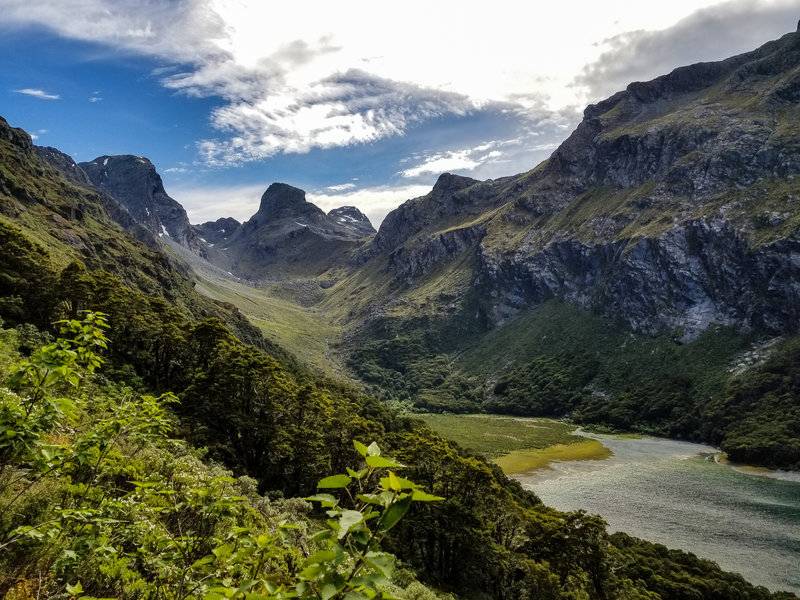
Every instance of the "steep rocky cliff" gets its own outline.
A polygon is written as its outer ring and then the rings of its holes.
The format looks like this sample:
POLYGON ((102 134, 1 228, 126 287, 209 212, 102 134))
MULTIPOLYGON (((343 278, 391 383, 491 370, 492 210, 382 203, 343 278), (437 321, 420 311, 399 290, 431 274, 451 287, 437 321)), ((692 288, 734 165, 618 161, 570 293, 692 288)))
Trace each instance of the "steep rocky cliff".
POLYGON ((495 181, 481 182, 444 174, 429 195, 409 201, 386 218, 372 244, 361 253, 362 258, 388 257, 387 270, 411 287, 449 263, 469 257, 473 279, 463 294, 477 300, 489 321, 497 324, 517 312, 558 296, 595 312, 627 322, 634 330, 650 333, 674 332, 685 340, 693 339, 713 323, 780 333, 795 330, 800 316, 800 147, 800 34, 792 33, 753 52, 719 62, 692 65, 645 83, 635 83, 608 99, 587 108, 582 123, 546 162, 527 174, 495 181))
POLYGON ((142 224, 151 232, 162 239, 166 237, 197 254, 204 255, 205 251, 197 233, 190 224, 185 209, 165 192, 160 176, 151 162, 147 158, 131 155, 101 156, 90 162, 83 162, 78 165, 87 175, 92 184, 121 203, 138 223, 142 224))

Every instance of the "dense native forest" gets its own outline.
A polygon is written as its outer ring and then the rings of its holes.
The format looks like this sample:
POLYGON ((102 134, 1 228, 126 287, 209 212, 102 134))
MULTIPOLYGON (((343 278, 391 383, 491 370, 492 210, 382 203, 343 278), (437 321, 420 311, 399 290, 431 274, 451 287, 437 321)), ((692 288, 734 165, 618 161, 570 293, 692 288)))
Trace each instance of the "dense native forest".
POLYGON ((600 431, 633 431, 718 445, 733 461, 777 468, 800 468, 800 408, 798 404, 800 338, 790 335, 753 346, 760 334, 756 331, 746 335, 724 327, 713 327, 690 344, 679 344, 669 335, 654 337, 636 334, 612 320, 590 315, 565 302, 554 300, 507 326, 489 334, 459 330, 456 322, 380 323, 392 333, 381 339, 363 333, 348 365, 371 386, 372 393, 388 403, 431 412, 490 412, 526 416, 566 417, 600 431), (506 369, 494 356, 502 356, 504 347, 518 347, 518 355, 529 357, 506 369), (495 369, 500 375, 490 376, 486 369, 495 369))
POLYGON ((4 219, 0 223, 0 278, 3 290, 0 374, 5 382, 0 397, 0 590, 6 598, 315 598, 320 600, 374 598, 599 598, 725 599, 791 598, 753 586, 707 561, 621 534, 609 535, 600 517, 551 510, 492 465, 455 447, 424 426, 349 385, 313 374, 239 320, 228 305, 194 305, 191 293, 171 301, 167 294, 147 294, 137 272, 155 268, 144 260, 129 268, 128 283, 103 268, 88 269, 81 260, 60 261, 30 233, 4 219))

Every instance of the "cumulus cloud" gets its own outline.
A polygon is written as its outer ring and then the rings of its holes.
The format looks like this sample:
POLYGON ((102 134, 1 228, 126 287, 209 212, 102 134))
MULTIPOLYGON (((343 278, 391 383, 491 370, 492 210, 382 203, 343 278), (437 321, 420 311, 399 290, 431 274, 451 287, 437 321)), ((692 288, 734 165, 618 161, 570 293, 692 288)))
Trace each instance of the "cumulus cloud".
MULTIPOLYGON (((473 149, 467 149, 468 150, 452 151, 435 154, 425 158, 421 164, 400 171, 399 175, 408 178, 413 177, 417 177, 424 174, 435 174, 452 171, 471 171, 482 163, 470 157, 476 151, 473 149)), ((495 151, 493 154, 499 155, 500 153, 495 151)))
POLYGON ((60 99, 60 95, 56 94, 50 94, 40 89, 25 88, 23 89, 13 90, 17 93, 30 96, 41 99, 50 100, 56 100, 60 99))
POLYGON ((590 101, 602 99, 624 88, 632 81, 648 80, 667 73, 680 66, 697 62, 719 60, 753 49, 771 39, 794 30, 799 13, 797 1, 792 0, 734 0, 697 11, 668 28, 656 31, 640 30, 627 32, 605 39, 599 46, 604 49, 597 59, 584 67, 581 74, 575 78, 574 85, 585 87, 590 101))
POLYGON ((430 185, 415 184, 411 185, 380 186, 360 189, 347 193, 329 194, 322 192, 309 192, 306 198, 326 212, 342 206, 355 206, 368 217, 373 226, 377 229, 387 214, 409 199, 427 194, 431 189, 430 185))

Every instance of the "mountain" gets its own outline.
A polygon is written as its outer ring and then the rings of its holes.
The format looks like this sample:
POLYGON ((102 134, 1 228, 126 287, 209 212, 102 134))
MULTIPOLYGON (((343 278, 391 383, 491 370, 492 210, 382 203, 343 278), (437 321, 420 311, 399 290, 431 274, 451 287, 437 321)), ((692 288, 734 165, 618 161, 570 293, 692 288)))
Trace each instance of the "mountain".
POLYGON ((335 221, 341 226, 352 231, 353 235, 358 238, 362 238, 374 235, 376 231, 367 217, 356 206, 344 206, 332 210, 327 213, 328 219, 335 221))
POLYGON ((119 201, 137 222, 143 225, 152 233, 160 238, 167 238, 201 256, 205 249, 198 239, 198 234, 189 222, 185 209, 165 192, 160 176, 151 162, 147 158, 131 155, 101 156, 89 162, 83 162, 78 165, 86 174, 91 184, 119 201))
POLYGON ((444 174, 429 195, 409 201, 388 216, 362 257, 386 257, 390 273, 406 286, 423 286, 430 272, 468 261, 469 281, 447 294, 479 304, 480 315, 492 327, 511 316, 553 298, 562 298, 594 312, 627 323, 633 330, 653 334, 675 332, 684 342, 694 339, 714 324, 777 334, 795 330, 800 316, 800 281, 796 267, 800 258, 798 175, 800 171, 800 34, 791 33, 754 51, 719 62, 686 66, 649 82, 631 84, 626 90, 586 109, 582 123, 548 160, 529 173, 494 181, 481 182, 444 174))
POLYGON ((319 306, 344 328, 343 345, 350 367, 380 397, 433 411, 486 411, 538 416, 566 416, 583 423, 719 444, 734 460, 788 468, 800 468, 800 409, 796 394, 800 373, 792 366, 797 355, 800 302, 800 33, 791 33, 754 51, 722 61, 690 65, 648 82, 636 82, 606 100, 587 107, 582 122, 549 159, 527 173, 486 182, 444 173, 429 194, 408 201, 387 216, 374 238, 354 255, 351 272, 337 280, 319 306))
MULTIPOLYGON (((36 149, 27 133, 0 123, 0 317, 18 330, 0 330, 0 376, 20 366, 0 396, 5 472, 20 485, 2 495, 0 595, 56 597, 81 594, 130 598, 162 594, 272 594, 274 580, 314 595, 327 564, 325 593, 342 596, 341 552, 316 552, 319 543, 377 542, 360 528, 369 517, 344 509, 325 534, 311 537, 317 515, 301 499, 325 486, 369 486, 373 465, 405 464, 402 479, 390 474, 383 485, 397 506, 370 522, 393 530, 380 541, 407 565, 392 581, 405 597, 506 598, 792 598, 752 586, 708 561, 608 531, 600 517, 552 510, 499 470, 339 380, 317 377, 261 338, 231 305, 201 297, 171 259, 130 236, 126 229, 145 223, 156 239, 183 239, 180 214, 142 158, 122 157, 119 180, 108 171, 89 187, 71 160, 53 149, 36 149), (91 377, 104 332, 75 319, 86 307, 108 313, 112 325, 102 377, 91 377), (39 353, 30 352, 64 316, 76 333, 39 353), (443 499, 409 511, 411 485, 408 477, 443 499), (201 455, 228 465, 238 480, 217 465, 200 466, 201 455), (276 535, 274 522, 287 516, 288 535, 276 535), (113 198, 131 193, 127 210, 113 198), (437 589, 419 587, 416 575, 437 589)), ((800 341, 786 315, 795 310, 796 164, 796 39, 788 36, 752 54, 633 87, 587 110, 582 126, 543 165, 523 175, 485 182, 444 174, 429 195, 406 202, 373 235, 358 212, 345 208, 325 215, 296 188, 275 183, 264 193, 258 213, 230 233, 234 220, 200 225, 210 259, 259 279, 260 289, 207 285, 207 289, 257 306, 266 278, 303 279, 318 295, 309 311, 309 339, 338 331, 351 353, 351 369, 391 400, 440 410, 485 409, 521 414, 570 415, 577 421, 721 442, 735 459, 800 468, 800 341), (707 318, 689 321, 695 287, 713 301, 707 318), (743 308, 712 285, 733 287, 725 277, 739 277, 743 308), (731 117, 723 126, 687 132, 718 111, 731 117)), ((364 552, 352 562, 352 585, 363 591, 363 576, 388 574, 394 561, 386 554, 364 552)), ((315 500, 339 507, 326 493, 315 500)))
POLYGON ((337 209, 326 215, 322 210, 306 200, 304 191, 283 183, 272 183, 263 194, 258 211, 209 254, 210 261, 248 279, 282 279, 288 277, 314 277, 343 262, 350 253, 361 245, 374 230, 366 217, 353 207, 337 209))
POLYGON ((241 224, 235 219, 228 217, 223 217, 215 221, 211 221, 195 226, 197 232, 201 239, 212 247, 227 240, 241 224))

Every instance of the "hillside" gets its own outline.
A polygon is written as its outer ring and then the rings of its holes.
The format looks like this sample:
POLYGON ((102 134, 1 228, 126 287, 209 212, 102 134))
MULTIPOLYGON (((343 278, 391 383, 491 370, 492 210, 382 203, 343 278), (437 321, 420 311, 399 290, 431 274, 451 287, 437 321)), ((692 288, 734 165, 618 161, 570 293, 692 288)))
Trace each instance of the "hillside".
MULTIPOLYGON (((199 252, 181 244, 137 213, 160 247, 168 246, 177 265, 191 264, 201 293, 236 305, 271 340, 283 345, 318 372, 361 379, 376 396, 411 409, 508 412, 527 415, 568 416, 581 423, 710 442, 721 446, 738 460, 776 467, 800 467, 800 410, 791 363, 800 308, 798 212, 800 33, 791 33, 752 52, 718 62, 690 65, 648 82, 640 82, 586 109, 583 121, 549 159, 527 173, 484 182, 444 173, 428 195, 409 200, 387 216, 376 234, 362 213, 344 208, 327 214, 306 200, 304 192, 287 184, 273 183, 263 194, 258 211, 243 225, 229 218, 197 226, 199 252)), ((138 157, 102 157, 85 166, 118 183, 104 188, 121 202, 156 212, 150 192, 139 184, 145 173, 161 197, 166 195, 150 162, 138 157)))
POLYGON ((197 295, 190 281, 162 251, 154 251, 128 234, 109 214, 107 196, 67 180, 36 153, 27 134, 2 122, 0 168, 2 319, 0 359, 0 401, 0 589, 5 598, 113 597, 121 599, 160 598, 379 598, 388 593, 405 599, 462 598, 684 598, 687 591, 697 598, 790 598, 754 586, 708 562, 619 534, 610 536, 599 518, 549 509, 498 470, 343 383, 313 375, 277 346, 262 339, 234 308, 197 295), (327 517, 304 500, 320 486, 335 492, 345 485, 361 486, 361 478, 377 495, 358 495, 363 504, 321 493, 314 502, 328 508, 327 517), (354 445, 353 440, 376 441, 391 459, 373 447, 354 445), (370 469, 403 469, 380 480, 370 469), (410 480, 443 499, 431 498, 410 480), (395 574, 395 555, 404 562, 395 574))

